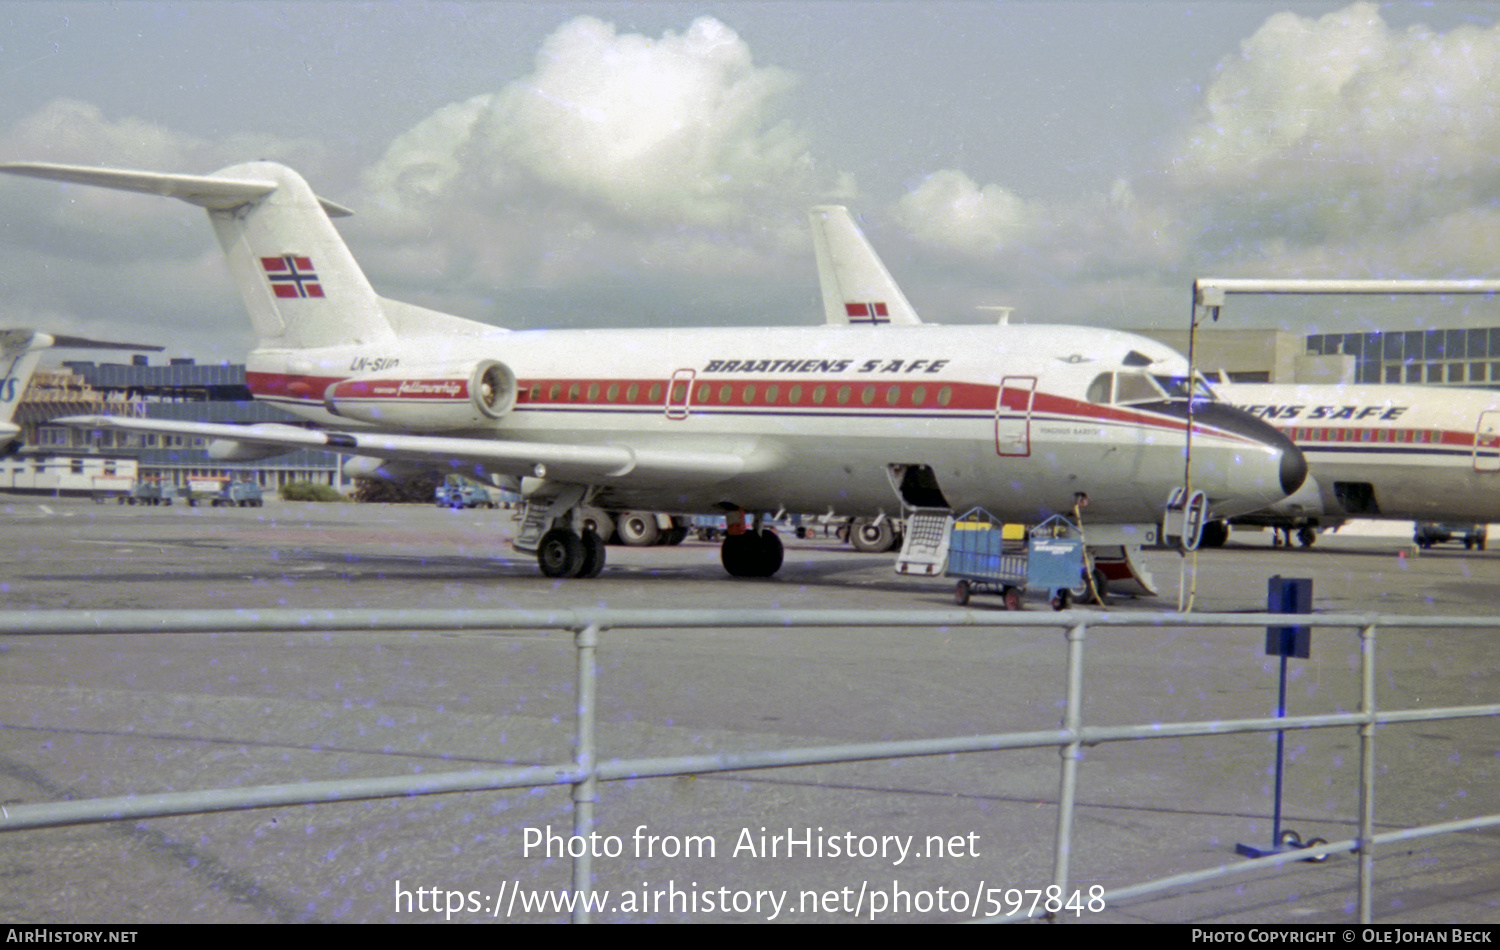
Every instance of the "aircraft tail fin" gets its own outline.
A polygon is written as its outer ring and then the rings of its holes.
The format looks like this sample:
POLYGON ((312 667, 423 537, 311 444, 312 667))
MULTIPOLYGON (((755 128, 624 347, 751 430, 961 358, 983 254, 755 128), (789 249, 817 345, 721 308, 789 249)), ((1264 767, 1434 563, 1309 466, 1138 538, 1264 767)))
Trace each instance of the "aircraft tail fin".
POLYGON ((298 173, 277 163, 259 162, 229 167, 206 177, 49 164, 0 164, 0 172, 177 198, 207 209, 232 275, 251 318, 262 348, 295 349, 362 343, 390 342, 395 334, 380 301, 329 218, 353 213, 341 206, 318 198, 298 173))
POLYGON ((108 342, 61 334, 50 334, 31 329, 0 329, 0 443, 5 443, 4 452, 19 448, 19 442, 14 441, 20 435, 20 425, 15 422, 16 411, 27 389, 44 350, 53 347, 154 351, 162 351, 164 347, 140 344, 108 342))
POLYGON ((918 324, 922 322, 844 206, 819 206, 811 209, 809 215, 813 236, 826 322, 831 325, 858 324, 918 324))
POLYGON ((29 384, 43 350, 52 345, 54 339, 46 334, 27 329, 0 330, 0 441, 8 443, 20 434, 20 426, 13 420, 19 403, 29 384))

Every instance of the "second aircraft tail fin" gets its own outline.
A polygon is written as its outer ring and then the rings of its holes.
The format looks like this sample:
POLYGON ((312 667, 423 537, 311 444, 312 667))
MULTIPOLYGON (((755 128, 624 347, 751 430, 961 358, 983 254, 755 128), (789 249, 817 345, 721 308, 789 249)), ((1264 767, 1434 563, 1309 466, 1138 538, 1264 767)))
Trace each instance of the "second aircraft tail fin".
POLYGON ((817 206, 809 211, 826 322, 831 325, 854 324, 918 324, 922 322, 844 206, 817 206))

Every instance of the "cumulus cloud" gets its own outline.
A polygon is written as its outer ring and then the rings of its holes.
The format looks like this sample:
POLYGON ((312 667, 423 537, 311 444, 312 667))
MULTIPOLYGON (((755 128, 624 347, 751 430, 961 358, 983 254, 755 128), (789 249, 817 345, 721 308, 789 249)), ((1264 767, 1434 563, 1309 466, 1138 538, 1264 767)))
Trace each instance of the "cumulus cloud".
POLYGON ((1415 174, 1446 176, 1495 175, 1494 144, 1500 133, 1500 88, 1493 80, 1500 65, 1500 24, 1486 29, 1466 25, 1441 34, 1419 26, 1396 32, 1383 21, 1375 4, 1359 3, 1316 20, 1287 12, 1274 15, 1242 45, 1240 55, 1223 62, 1205 97, 1204 116, 1188 130, 1174 170, 1186 178, 1218 183, 1251 181, 1269 173, 1318 178, 1351 176, 1374 179, 1415 174))
POLYGON ((1046 209, 1031 205, 998 185, 991 184, 981 187, 960 170, 944 169, 930 175, 895 204, 895 218, 918 239, 929 244, 948 247, 970 255, 983 257, 1002 251, 1038 233, 1045 224, 1046 209))
MULTIPOLYGON (((365 177, 365 185, 390 237, 443 243, 439 255, 394 251, 385 263, 394 268, 417 263, 451 280, 490 284, 552 283, 637 268, 685 272, 745 273, 806 244, 802 209, 850 187, 847 180, 815 171, 805 140, 781 118, 782 103, 796 81, 785 69, 756 65, 746 44, 733 30, 713 18, 700 18, 682 33, 668 32, 659 38, 617 32, 613 25, 582 16, 560 27, 543 44, 532 73, 495 91, 445 106, 397 138, 365 177), (550 235, 545 247, 534 239, 539 231, 550 235)), ((436 274, 409 273, 414 282, 436 274)))
POLYGON ((1207 272, 1326 277, 1482 275, 1491 272, 1500 223, 1500 49, 1500 27, 1463 26, 1444 32, 1389 27, 1374 4, 1360 2, 1318 18, 1276 12, 1218 67, 1195 115, 1156 166, 1102 194, 1061 201, 1028 200, 997 184, 978 184, 958 169, 935 172, 896 202, 891 214, 933 253, 957 254, 981 264, 1005 287, 1070 280, 1084 298, 1109 299, 1113 288, 1173 284, 1207 272))
POLYGON ((1206 229, 1221 239, 1255 244, 1274 233, 1297 244, 1362 243, 1368 235, 1426 231, 1451 214, 1466 218, 1472 208, 1493 204, 1500 195, 1500 88, 1493 80, 1500 67, 1500 27, 1462 26, 1441 34, 1419 26, 1397 31, 1385 23, 1374 4, 1358 3, 1316 19, 1285 12, 1274 15, 1242 45, 1240 54, 1223 62, 1205 97, 1202 116, 1186 130, 1164 177, 1176 197, 1199 199, 1206 229), (1244 222, 1228 231, 1210 221, 1244 222))

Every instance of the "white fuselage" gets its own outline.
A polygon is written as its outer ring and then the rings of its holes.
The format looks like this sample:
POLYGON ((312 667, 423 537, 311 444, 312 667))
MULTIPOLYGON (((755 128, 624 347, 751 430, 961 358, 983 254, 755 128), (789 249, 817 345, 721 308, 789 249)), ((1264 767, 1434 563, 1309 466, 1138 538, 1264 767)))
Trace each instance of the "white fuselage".
MULTIPOLYGON (((1102 373, 1122 370, 1127 354, 1152 344, 1129 334, 1061 327, 887 327, 487 332, 402 341, 400 347, 343 347, 297 351, 256 350, 249 362, 249 384, 256 395, 326 424, 350 428, 349 415, 330 413, 323 396, 342 381, 372 373, 388 379, 409 374, 412 394, 435 391, 433 367, 485 360, 503 363, 518 382, 515 406, 494 421, 447 434, 527 442, 619 446, 644 450, 730 454, 744 459, 743 470, 718 479, 654 475, 635 484, 627 477, 603 480, 600 504, 686 512, 733 506, 749 510, 834 511, 840 514, 898 513, 902 504, 888 472, 891 466, 929 466, 943 497, 956 510, 979 505, 1002 517, 1030 523, 1073 508, 1076 493, 1088 496, 1087 519, 1103 522, 1157 521, 1169 489, 1183 481, 1184 422, 1160 411, 1088 401, 1088 386, 1102 373)), ((1259 508, 1285 495, 1278 481, 1279 450, 1239 434, 1201 425, 1194 427, 1194 480, 1230 514, 1259 508)), ((1182 375, 1181 357, 1160 347, 1150 350, 1154 372, 1182 375)), ((393 394, 390 407, 404 411, 413 400, 393 394)))
POLYGON ((1311 473, 1305 491, 1271 508, 1271 513, 1326 522, 1358 517, 1483 523, 1500 521, 1500 392, 1396 385, 1320 385, 1224 384, 1214 387, 1221 399, 1277 427, 1303 449, 1311 473))

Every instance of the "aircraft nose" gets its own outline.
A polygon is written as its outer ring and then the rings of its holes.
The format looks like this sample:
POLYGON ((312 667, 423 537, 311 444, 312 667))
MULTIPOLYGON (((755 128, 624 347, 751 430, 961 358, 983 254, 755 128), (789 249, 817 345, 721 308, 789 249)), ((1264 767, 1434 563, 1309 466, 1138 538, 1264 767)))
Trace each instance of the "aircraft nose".
MULTIPOLYGON (((1307 478, 1309 465, 1302 451, 1285 435, 1267 422, 1242 410, 1218 402, 1198 402, 1193 407, 1194 424, 1208 431, 1216 430, 1255 444, 1260 451, 1246 452, 1245 442, 1233 443, 1218 442, 1218 448, 1213 448, 1214 438, 1202 447, 1194 479, 1208 490, 1222 514, 1244 514, 1272 504, 1296 492, 1307 478)), ((1186 416, 1186 406, 1182 401, 1159 405, 1160 411, 1182 418, 1186 416)))
POLYGON ((1289 496, 1297 492, 1306 480, 1309 470, 1305 455, 1296 444, 1277 430, 1271 429, 1283 444, 1280 465, 1280 481, 1282 489, 1289 496))
POLYGON ((1241 410, 1223 404, 1209 404, 1194 408, 1195 419, 1202 423, 1249 438, 1279 454, 1278 481, 1284 495, 1291 495, 1301 488, 1308 474, 1308 465, 1305 455, 1295 443, 1278 429, 1261 419, 1241 410))
POLYGON ((1277 474, 1281 484, 1281 491, 1294 495, 1308 476, 1308 460, 1297 444, 1265 420, 1219 402, 1210 404, 1200 404, 1193 408, 1194 419, 1198 422, 1252 439, 1282 455, 1277 474))

